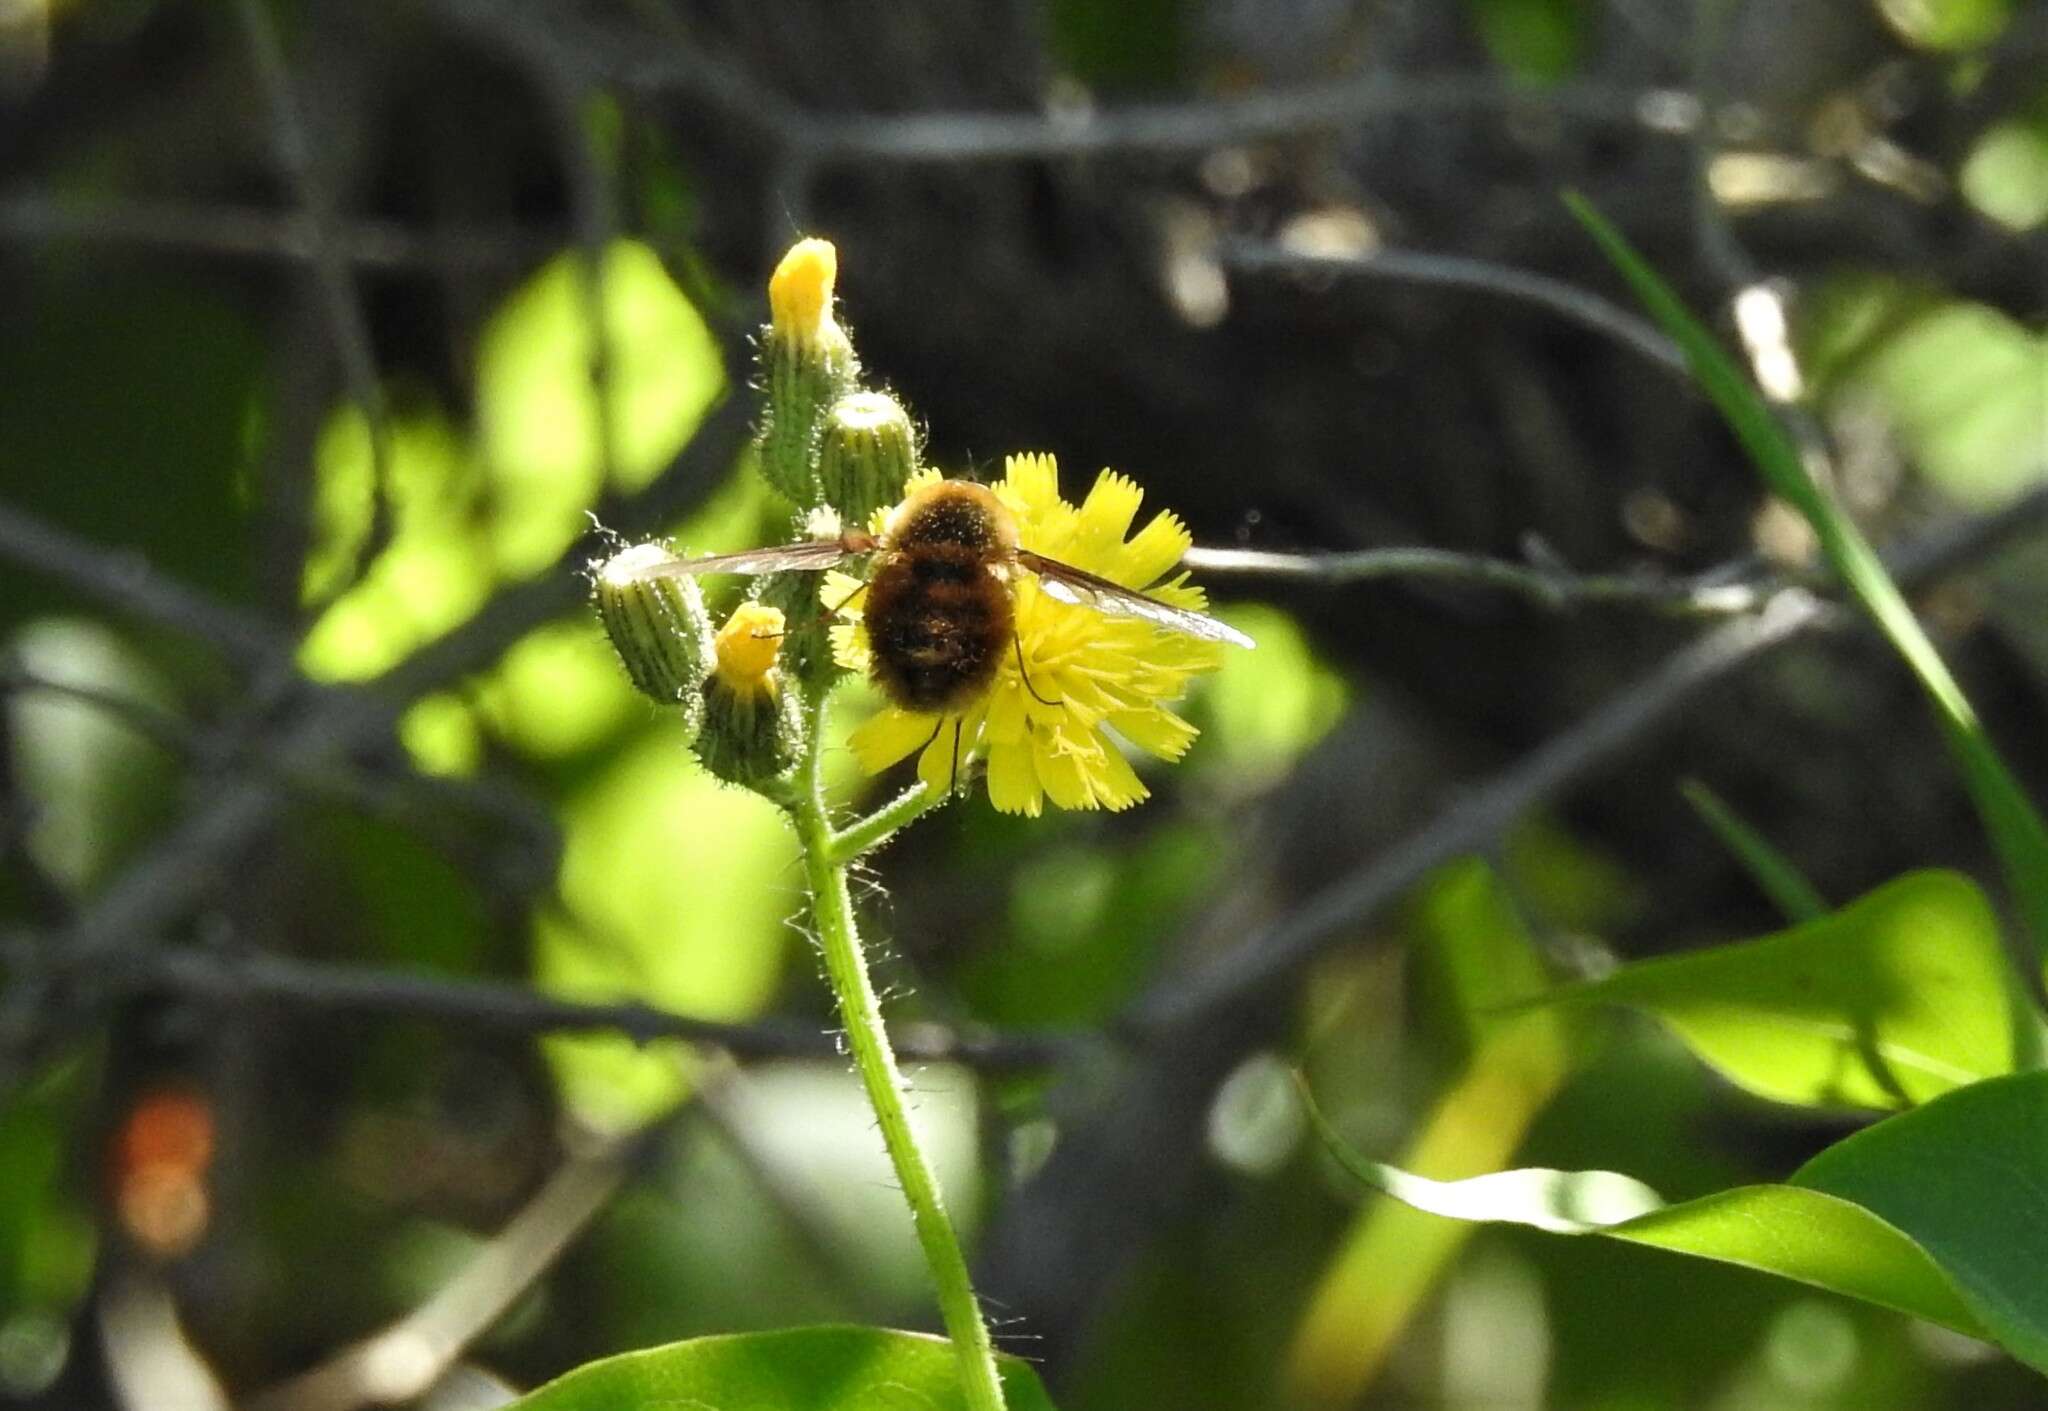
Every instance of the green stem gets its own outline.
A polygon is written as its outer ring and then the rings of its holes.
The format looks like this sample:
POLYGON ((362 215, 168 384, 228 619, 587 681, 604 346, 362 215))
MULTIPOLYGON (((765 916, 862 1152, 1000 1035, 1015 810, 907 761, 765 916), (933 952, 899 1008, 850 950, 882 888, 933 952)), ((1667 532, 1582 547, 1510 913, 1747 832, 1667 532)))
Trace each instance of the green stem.
POLYGON ((857 933, 842 859, 879 840, 929 805, 912 791, 836 838, 828 820, 819 768, 825 709, 822 692, 813 704, 808 746, 792 814, 801 846, 826 973, 838 1001, 851 1054, 876 1118, 897 1179, 911 1210, 916 1235, 931 1273, 944 1326, 954 1347, 969 1411, 1003 1411, 1003 1398, 988 1329, 973 1291, 967 1265, 943 1203, 936 1177, 915 1139, 902 1100, 904 1084, 886 1034, 857 933))
POLYGON ((896 832, 942 801, 944 797, 921 781, 914 784, 882 807, 833 834, 831 840, 831 859, 842 865, 849 863, 884 843, 896 832))

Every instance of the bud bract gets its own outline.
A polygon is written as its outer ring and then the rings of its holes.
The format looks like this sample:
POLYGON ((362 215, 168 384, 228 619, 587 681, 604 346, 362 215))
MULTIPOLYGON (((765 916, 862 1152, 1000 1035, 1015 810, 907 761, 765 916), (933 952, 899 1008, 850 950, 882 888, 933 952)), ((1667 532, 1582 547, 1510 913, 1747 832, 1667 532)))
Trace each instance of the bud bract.
POLYGON ((594 576, 595 597, 606 633, 636 689, 663 705, 681 708, 693 733, 701 722, 702 689, 714 659, 714 644, 697 581, 689 577, 647 577, 645 572, 671 558, 660 544, 646 543, 624 550, 599 565, 594 576))

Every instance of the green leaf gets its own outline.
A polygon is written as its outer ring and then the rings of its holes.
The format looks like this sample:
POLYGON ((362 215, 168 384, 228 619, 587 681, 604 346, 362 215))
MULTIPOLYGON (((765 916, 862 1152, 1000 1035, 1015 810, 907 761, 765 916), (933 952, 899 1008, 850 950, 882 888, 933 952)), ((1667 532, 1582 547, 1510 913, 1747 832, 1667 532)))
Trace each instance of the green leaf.
POLYGON ((2040 1197, 2015 1203, 2007 1186, 2044 1166, 2048 1074, 2035 1073, 1979 1085, 1868 1129, 1825 1153, 1786 1185, 1744 1186, 1668 1207, 1645 1185, 1619 1172, 1524 1169, 1450 1182, 1432 1181, 1362 1157, 1344 1145, 1310 1100, 1309 1115, 1336 1159, 1360 1181, 1420 1210, 1463 1221, 1519 1224, 1559 1234, 1595 1234, 1767 1272, 1907 1313, 2000 1345, 2037 1368, 2048 1368, 2048 1287, 2036 1277, 2048 1249, 2048 1208, 2040 1197), (1979 1164, 1967 1158, 1974 1145, 1988 1140, 1994 1157, 1979 1164))
MULTIPOLYGON (((956 1411, 964 1406, 953 1349, 945 1339, 857 1326, 823 1326, 769 1332, 706 1337, 604 1359, 578 1368, 512 1404, 508 1411, 956 1411)), ((999 1360, 1007 1411, 1051 1411, 1051 1403, 1031 1368, 1019 1359, 1003 1355, 999 1360)))
POLYGON ((1976 1084, 1853 1135, 1821 1153, 1792 1177, 1793 1186, 1817 1190, 1857 1203, 1911 1238, 1939 1263, 1997 1342, 2034 1367, 2048 1369, 2048 1178, 2048 1072, 2035 1071, 1976 1084))
MULTIPOLYGON (((2019 1009, 2021 993, 2040 1003, 2039 955, 2048 952, 2048 827, 1990 741, 1971 706, 1869 542, 1827 491, 1812 477, 1787 430, 1729 355, 1616 229, 1583 198, 1569 192, 1563 198, 1666 333, 1680 345, 1695 376, 1748 453, 1768 488, 1794 506, 1809 522, 1832 569, 1863 606, 1918 679, 1931 701, 1957 767, 1996 851, 2032 937, 2037 958, 2011 1002, 2019 1009)), ((2030 1060, 2039 1056, 2040 1029, 2032 1024, 2020 1032, 2030 1060)))
MULTIPOLYGON (((1527 997, 1548 983, 1548 971, 1507 890, 1487 865, 1475 859, 1451 864, 1432 877, 1417 900, 1417 970, 1436 975, 1470 1052, 1463 1071, 1436 1102, 1402 1152, 1406 1165, 1448 1176, 1488 1170, 1511 1158, 1525 1133, 1567 1080, 1575 1057, 1570 1026, 1552 1012, 1504 1014, 1500 1006, 1527 997)), ((1363 1209, 1335 1251, 1299 1319, 1282 1374, 1289 1404, 1329 1406, 1354 1404, 1378 1374, 1400 1336, 1455 1262, 1470 1231, 1427 1218, 1399 1205, 1378 1204, 1363 1209)))
POLYGON ((1553 990, 1541 1003, 1618 1003, 1646 1012, 1668 1027, 1704 1061, 1747 1090, 1783 1103, 1903 1108, 2012 1069, 2012 1029, 2005 997, 2005 963, 1994 914, 1974 883, 1952 872, 1921 872, 1899 878, 1828 916, 1757 940, 1628 965, 1599 980, 1553 990))
POLYGON ((1587 10, 1575 0, 1465 0, 1468 18, 1492 57, 1520 80, 1536 84, 1555 84, 1571 76, 1586 46, 1587 10))
POLYGON ((1827 913, 1826 902, 1819 892, 1789 860, 1703 783, 1688 780, 1679 791, 1788 920, 1797 923, 1818 919, 1827 913))

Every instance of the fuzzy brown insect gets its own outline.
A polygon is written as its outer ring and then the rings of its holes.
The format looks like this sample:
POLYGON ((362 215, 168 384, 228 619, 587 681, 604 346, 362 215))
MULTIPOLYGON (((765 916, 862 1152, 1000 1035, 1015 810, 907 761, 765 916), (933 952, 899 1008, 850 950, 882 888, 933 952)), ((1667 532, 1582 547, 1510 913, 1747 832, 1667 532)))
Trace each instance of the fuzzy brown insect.
POLYGON ((863 610, 875 683, 892 703, 906 710, 943 715, 960 712, 991 688, 1006 650, 1016 643, 1013 580, 1019 569, 1035 574, 1048 596, 1115 616, 1131 617, 1198 638, 1249 647, 1254 644, 1239 631, 1199 612, 1180 608, 1019 546, 1016 519, 990 488, 965 480, 940 480, 914 491, 892 511, 880 534, 850 529, 836 537, 724 555, 651 561, 633 574, 641 578, 720 573, 750 574, 832 568, 852 556, 874 554, 863 610))

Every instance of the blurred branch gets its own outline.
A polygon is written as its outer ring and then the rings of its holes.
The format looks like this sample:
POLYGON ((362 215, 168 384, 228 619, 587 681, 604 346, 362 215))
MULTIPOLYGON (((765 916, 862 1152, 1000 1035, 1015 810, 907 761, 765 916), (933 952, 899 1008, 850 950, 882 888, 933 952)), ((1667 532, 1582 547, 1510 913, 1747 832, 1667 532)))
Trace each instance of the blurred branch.
POLYGON ((409 1402, 426 1393, 545 1271, 606 1203, 628 1172, 630 1143, 610 1142, 589 1153, 572 1153, 503 1229, 414 1310, 391 1325, 308 1372, 251 1398, 249 1411, 352 1411, 364 1405, 409 1402))
POLYGON ((1336 552, 1289 553, 1243 549, 1197 547, 1183 556, 1181 566, 1204 574, 1276 579, 1332 586, 1390 578, 1448 581, 1516 593, 1547 609, 1560 610, 1591 604, 1629 605, 1678 616, 1718 617, 1759 611, 1783 585, 1737 579, 1741 564, 1681 578, 1656 578, 1632 575, 1578 574, 1566 569, 1438 549, 1405 547, 1336 552))
POLYGON ((1352 78, 1242 97, 1041 112, 944 111, 891 115, 807 111, 734 64, 709 57, 684 36, 632 34, 566 19, 549 7, 470 0, 438 0, 441 14, 517 55, 531 70, 604 78, 623 86, 693 98, 757 129, 786 148, 801 149, 810 162, 946 163, 1064 158, 1115 153, 1184 153, 1346 127, 1374 118, 1482 110, 1531 111, 1634 124, 1653 132, 1680 134, 1698 123, 1697 106, 1679 91, 1572 82, 1535 91, 1486 72, 1352 78))
POLYGON ((273 668, 289 661, 290 645, 282 630, 254 614, 221 603, 153 570, 141 554, 105 549, 0 502, 0 558, 62 583, 83 597, 122 614, 198 638, 219 648, 239 665, 253 669, 273 668))
POLYGON ((95 1309, 113 1399, 123 1411, 160 1411, 164 1407, 182 1411, 232 1411, 233 1403, 213 1371, 187 1335, 170 1289, 159 1271, 137 1267, 115 1272, 104 1282, 95 1309))
POLYGON ((1561 280, 1470 257, 1382 249, 1359 255, 1311 255, 1264 242, 1227 242, 1218 253, 1225 266, 1251 271, 1314 275, 1349 275, 1469 289, 1541 306, 1608 337, 1675 374, 1687 376, 1687 366, 1681 350, 1653 324, 1605 298, 1561 280))
MULTIPOLYGON (((386 739, 411 701, 492 662, 507 646, 532 628, 575 606, 585 590, 581 573, 594 548, 581 540, 540 575, 502 589, 466 622, 422 647, 382 676, 358 688, 329 688, 295 721, 281 727, 270 755, 285 772, 319 768, 386 739)), ((273 778, 243 777, 228 780, 104 890, 56 948, 80 985, 105 983, 104 965, 113 955, 145 946, 160 928, 222 879, 222 871, 274 818, 288 794, 273 778)), ((729 397, 712 411, 673 466, 644 491, 604 509, 604 516, 628 533, 652 531, 707 493, 731 465, 746 435, 747 409, 743 399, 729 397)))
POLYGON ((238 14, 271 111, 273 139, 279 160, 304 212, 310 241, 309 256, 349 391, 367 421, 375 499, 371 532, 365 536, 351 581, 389 535, 391 438, 388 409, 378 374, 369 328, 351 267, 331 236, 339 205, 324 181, 269 6, 262 0, 238 0, 238 14))
MULTIPOLYGON (((132 200, 97 200, 81 205, 42 195, 18 194, 0 200, 0 238, 37 241, 65 239, 162 247, 228 256, 299 262, 314 260, 318 239, 314 222, 303 212, 282 213, 249 207, 132 200)), ((538 262, 570 242, 571 234, 510 226, 453 225, 422 231, 384 220, 337 218, 326 226, 328 248, 343 261, 366 268, 444 272, 491 267, 521 268, 538 262)))
MULTIPOLYGON (((1302 906, 1193 974, 1161 983, 1129 1010, 1122 1028, 1141 1037, 1208 1019, 1269 992, 1443 863, 1484 848, 1500 832, 1671 718, 1681 706, 1772 648, 1824 626, 1861 622, 1804 589, 1783 588, 1759 612, 1712 629, 1578 723, 1439 815, 1433 822, 1311 898, 1302 906)), ((2010 539, 2048 523, 2048 487, 2039 487, 2000 510, 1942 526, 1886 555, 1887 566, 1907 586, 1919 586, 1990 554, 2010 539)))
POLYGON ((1216 147, 1348 127, 1370 119, 1480 110, 1531 110, 1670 130, 1651 118, 1685 96, 1662 89, 1627 90, 1592 84, 1570 84, 1534 91, 1486 74, 1449 74, 1341 80, 1248 97, 1038 113, 934 112, 897 116, 824 115, 807 119, 803 138, 818 160, 936 163, 1073 157, 1121 152, 1194 153, 1216 147))
MULTIPOLYGON (((603 1002, 559 998, 507 983, 335 965, 271 955, 239 954, 178 948, 154 953, 139 981, 143 987, 199 1004, 418 1019, 464 1026, 468 1031, 518 1034, 605 1031, 621 1033, 640 1043, 669 1037, 717 1047, 743 1058, 841 1059, 838 1034, 801 1023, 771 1020, 735 1023, 695 1018, 636 1002, 603 1002)), ((983 1034, 962 1032, 936 1025, 916 1024, 899 1029, 894 1039, 902 1056, 928 1062, 954 1062, 986 1070, 1030 1069, 1063 1063, 1101 1042, 1084 1032, 983 1034)))

